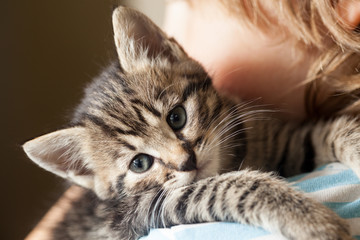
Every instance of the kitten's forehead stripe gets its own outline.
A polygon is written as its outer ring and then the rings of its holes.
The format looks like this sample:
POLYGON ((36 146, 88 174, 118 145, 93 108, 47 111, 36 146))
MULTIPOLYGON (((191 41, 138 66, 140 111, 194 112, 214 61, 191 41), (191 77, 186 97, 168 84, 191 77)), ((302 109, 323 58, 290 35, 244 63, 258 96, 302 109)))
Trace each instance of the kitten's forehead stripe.
MULTIPOLYGON (((112 68, 110 72, 109 70, 110 76, 110 77, 116 81, 122 88, 123 92, 127 94, 128 95, 132 95, 136 92, 132 89, 131 89, 129 85, 126 81, 121 73, 119 66, 117 63, 114 63, 115 67, 112 68), (118 66, 116 66, 117 64, 118 66)), ((113 87, 112 89, 112 91, 113 89, 116 94, 117 92, 113 87)), ((111 87, 111 84, 110 85, 111 87)))
MULTIPOLYGON (((122 118, 120 114, 116 114, 109 112, 108 108, 107 110, 105 110, 107 114, 115 120, 120 122, 122 124, 130 128, 135 131, 136 130, 134 126, 128 122, 128 119, 126 119, 122 118)), ((124 117, 126 117, 125 115, 124 117)))
POLYGON ((120 139, 119 140, 118 139, 119 143, 130 150, 135 151, 138 149, 133 145, 124 140, 120 139))
POLYGON ((126 135, 139 136, 140 133, 144 134, 144 135, 146 134, 139 129, 138 131, 130 130, 124 130, 118 127, 114 127, 113 129, 112 127, 112 130, 119 133, 119 134, 126 135))
POLYGON ((99 117, 95 116, 91 114, 83 114, 85 115, 84 117, 89 120, 94 124, 100 127, 101 129, 104 133, 113 137, 117 136, 116 135, 111 127, 107 125, 104 121, 104 120, 99 117))
POLYGON ((183 93, 182 98, 183 102, 185 102, 189 96, 190 96, 198 91, 202 90, 205 91, 209 88, 211 84, 211 79, 209 78, 207 78, 203 80, 205 81, 190 82, 184 90, 183 93))
POLYGON ((121 103, 121 104, 124 108, 126 106, 123 100, 117 96, 115 96, 115 100, 120 103, 121 103))
POLYGON ((105 123, 104 120, 99 117, 96 116, 91 114, 85 114, 85 118, 89 120, 94 124, 100 127, 103 132, 108 135, 112 137, 116 137, 116 132, 120 134, 125 135, 139 136, 140 133, 145 134, 145 132, 143 132, 141 128, 140 128, 136 130, 124 130, 119 127, 110 126, 105 123))
POLYGON ((161 115, 160 111, 159 111, 152 105, 147 104, 144 102, 138 99, 133 99, 129 100, 134 104, 139 105, 139 106, 144 107, 151 113, 155 116, 157 117, 161 117, 161 115))
POLYGON ((120 158, 122 155, 118 152, 120 151, 114 150, 112 152, 111 150, 111 155, 114 160, 115 158, 115 160, 120 158))
POLYGON ((140 109, 134 106, 133 108, 135 111, 139 121, 141 122, 139 123, 146 125, 144 126, 145 128, 149 125, 144 117, 141 112, 140 109))

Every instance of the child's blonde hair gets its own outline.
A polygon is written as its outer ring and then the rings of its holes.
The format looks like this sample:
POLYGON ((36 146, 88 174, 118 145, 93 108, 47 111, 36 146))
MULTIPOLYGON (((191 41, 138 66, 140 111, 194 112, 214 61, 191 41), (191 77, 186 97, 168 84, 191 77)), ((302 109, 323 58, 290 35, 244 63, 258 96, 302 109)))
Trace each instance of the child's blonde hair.
POLYGON ((246 23, 263 30, 268 31, 279 26, 284 26, 290 34, 304 47, 318 53, 317 58, 310 68, 307 77, 304 81, 306 85, 305 104, 308 115, 312 117, 329 117, 338 114, 360 114, 360 33, 358 28, 351 27, 340 21, 336 7, 338 0, 275 0, 271 1, 267 0, 219 0, 223 7, 231 13, 231 15, 246 23))

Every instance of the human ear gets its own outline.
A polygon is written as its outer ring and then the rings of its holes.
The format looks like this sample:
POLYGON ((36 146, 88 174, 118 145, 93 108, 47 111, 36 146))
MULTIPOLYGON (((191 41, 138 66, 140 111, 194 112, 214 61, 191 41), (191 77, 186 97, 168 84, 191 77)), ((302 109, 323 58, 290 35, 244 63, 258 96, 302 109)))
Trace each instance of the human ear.
POLYGON ((360 1, 354 0, 339 0, 338 4, 336 6, 336 10, 339 16, 341 22, 342 22, 348 26, 351 30, 355 30, 360 24, 360 1))

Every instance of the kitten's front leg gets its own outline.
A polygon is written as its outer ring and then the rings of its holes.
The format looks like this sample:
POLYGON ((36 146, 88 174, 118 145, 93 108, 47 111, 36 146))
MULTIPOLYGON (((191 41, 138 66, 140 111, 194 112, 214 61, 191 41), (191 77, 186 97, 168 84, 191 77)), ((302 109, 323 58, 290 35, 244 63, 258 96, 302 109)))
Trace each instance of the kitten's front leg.
POLYGON ((163 221, 167 225, 219 221, 226 221, 244 223, 262 227, 267 230, 274 233, 278 233, 289 239, 321 239, 325 240, 352 239, 349 233, 349 228, 346 222, 329 209, 322 205, 306 197, 301 193, 294 190, 285 182, 271 176, 270 174, 244 170, 225 174, 219 176, 201 180, 191 185, 170 191, 164 201, 163 212, 159 212, 163 221))

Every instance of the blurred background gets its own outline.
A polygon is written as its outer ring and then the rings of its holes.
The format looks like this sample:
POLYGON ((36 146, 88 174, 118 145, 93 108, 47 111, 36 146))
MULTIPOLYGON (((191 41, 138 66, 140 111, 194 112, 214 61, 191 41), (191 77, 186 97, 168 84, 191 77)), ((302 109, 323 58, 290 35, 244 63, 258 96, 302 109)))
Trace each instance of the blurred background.
POLYGON ((20 147, 24 142, 32 138, 60 128, 66 123, 75 105, 79 102, 83 92, 83 87, 107 65, 110 61, 116 57, 112 39, 111 15, 113 7, 119 4, 132 6, 144 12, 161 26, 164 8, 164 0, 132 0, 124 1, 102 0, 63 0, 59 1, 51 0, 44 1, 34 0, 2 0, 0 17, 1 35, 0 41, 1 99, 1 146, 0 182, 1 186, 0 209, 0 239, 23 239, 64 191, 64 184, 62 179, 44 171, 28 160, 20 147))

